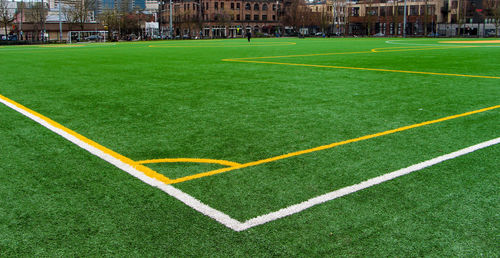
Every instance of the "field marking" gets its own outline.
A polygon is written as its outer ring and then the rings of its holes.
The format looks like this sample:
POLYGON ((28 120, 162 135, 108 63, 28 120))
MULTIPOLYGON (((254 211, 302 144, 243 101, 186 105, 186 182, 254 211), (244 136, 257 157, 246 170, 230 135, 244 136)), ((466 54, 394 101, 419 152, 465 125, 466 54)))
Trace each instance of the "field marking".
POLYGON ((415 74, 433 75, 446 76, 465 77, 474 78, 498 79, 500 79, 500 77, 492 76, 475 75, 459 74, 444 73, 428 72, 415 71, 395 70, 390 69, 368 68, 357 67, 335 66, 323 65, 305 64, 291 63, 275 62, 257 61, 234 59, 224 59, 221 61, 239 62, 248 63, 271 64, 281 65, 298 66, 311 67, 340 69, 355 70, 375 71, 382 72, 402 73, 415 74))
MULTIPOLYGON (((388 48, 375 48, 368 51, 350 52, 330 53, 308 54, 299 55, 277 56, 254 57, 240 58, 233 58, 223 59, 220 61, 231 62, 253 63, 264 64, 273 64, 280 65, 299 66, 337 69, 358 70, 399 73, 420 74, 431 75, 448 76, 493 79, 500 79, 500 77, 494 76, 472 75, 462 74, 440 73, 432 72, 410 71, 389 69, 373 68, 352 67, 342 66, 317 65, 313 64, 286 63, 282 62, 256 61, 256 59, 288 58, 293 57, 323 56, 330 55, 353 54, 378 53, 387 52, 419 51, 426 50, 437 50, 461 48, 479 47, 477 46, 441 46, 437 47, 417 48, 396 49, 388 48), (378 50, 380 49, 387 49, 385 50, 378 50)), ((406 48, 404 47, 393 47, 396 48, 406 48)))
POLYGON ((44 48, 67 48, 78 47, 82 47, 86 45, 40 45, 37 47, 44 48))
POLYGON ((168 158, 164 159, 153 159, 149 160, 135 161, 139 164, 144 164, 165 163, 199 163, 218 164, 231 167, 242 165, 240 163, 224 160, 208 159, 194 158, 168 158))
POLYGON ((445 43, 462 44, 485 44, 496 43, 500 43, 500 40, 483 40, 471 41, 467 41, 463 40, 465 41, 440 41, 437 43, 445 43))
POLYGON ((433 159, 416 164, 412 166, 379 176, 362 182, 358 184, 342 188, 310 199, 304 202, 287 207, 271 213, 261 215, 250 219, 242 223, 226 214, 207 205, 190 195, 176 188, 148 175, 143 171, 138 169, 138 166, 131 160, 104 147, 40 114, 17 103, 1 95, 0 96, 0 102, 66 139, 83 149, 115 166, 151 186, 156 187, 190 207, 229 228, 238 232, 279 219, 289 216, 320 204, 367 188, 425 168, 478 150, 490 146, 500 143, 500 138, 498 138, 480 143, 449 154, 443 155, 433 159))
POLYGON ((147 176, 162 182, 168 184, 171 180, 163 175, 156 172, 145 166, 139 164, 131 159, 126 157, 87 138, 65 127, 49 118, 42 115, 14 101, 9 99, 4 96, 0 95, 0 102, 6 105, 43 125, 48 128, 69 140, 80 146, 80 142, 92 147, 92 153, 104 159, 105 158, 110 157, 130 166, 141 172, 147 176), (98 149, 98 152, 94 151, 98 149))
MULTIPOLYGON (((438 44, 430 44, 412 43, 408 43, 408 40, 388 40, 384 43, 391 44, 405 45, 416 46, 454 46, 452 45, 445 45, 444 43, 438 44)), ((500 45, 483 45, 479 46, 475 45, 469 45, 472 47, 500 47, 500 45)), ((427 42, 429 41, 423 40, 418 41, 421 42, 427 42)), ((417 40, 413 40, 411 41, 415 41, 417 40)))
POLYGON ((281 42, 271 43, 273 42, 264 43, 256 42, 258 43, 253 43, 235 42, 239 44, 240 45, 223 45, 215 43, 214 45, 213 43, 205 44, 201 43, 195 44, 186 43, 178 45, 158 44, 160 45, 150 45, 147 47, 158 48, 207 48, 214 47, 219 48, 219 47, 223 48, 228 47, 242 47, 271 46, 279 46, 296 45, 296 43, 292 42, 281 42), (191 45, 186 45, 189 44, 191 45))
POLYGON ((397 128, 373 134, 363 136, 351 139, 320 146, 304 150, 294 152, 260 160, 246 163, 236 166, 218 169, 201 173, 169 180, 171 184, 174 184, 192 180, 215 175, 235 170, 259 165, 297 156, 314 152, 324 150, 343 145, 370 139, 382 136, 404 131, 415 128, 450 120, 475 114, 495 109, 500 108, 500 105, 490 107, 441 118, 424 122, 397 128))
POLYGON ((397 51, 416 51, 425 50, 448 49, 459 48, 478 47, 476 46, 441 46, 438 48, 432 47, 424 48, 420 48, 398 47, 388 47, 387 50, 378 51, 378 49, 387 49, 385 48, 375 48, 368 51, 343 52, 326 53, 306 54, 293 55, 275 56, 254 57, 238 58, 234 58, 222 59, 222 61, 248 60, 263 59, 285 58, 300 57, 320 56, 337 55, 360 54, 366 54, 376 52, 378 53, 383 52, 393 52, 396 50, 389 50, 395 48, 404 48, 406 49, 397 51))
POLYGON ((46 52, 63 51, 67 51, 64 49, 68 49, 91 48, 95 48, 111 46, 115 46, 118 44, 114 43, 78 43, 78 45, 77 46, 75 42, 75 45, 72 44, 70 45, 20 45, 4 47, 0 52, 7 51, 14 51, 33 52, 33 50, 39 52, 46 52))
POLYGON ((20 104, 1 95, 0 96, 0 103, 1 103, 38 123, 53 132, 59 135, 96 156, 137 178, 147 184, 158 188, 197 211, 236 231, 241 228, 241 222, 237 221, 226 214, 210 207, 190 195, 185 193, 171 185, 167 184, 164 176, 157 173, 144 166, 138 164, 130 159, 111 150, 81 135, 34 111, 25 107, 20 104))
POLYGON ((431 50, 451 49, 458 48, 467 48, 478 47, 476 46, 437 46, 435 47, 416 48, 402 47, 393 47, 377 48, 371 49, 371 52, 377 53, 388 52, 401 52, 412 51, 431 50))
POLYGON ((299 57, 319 56, 336 55, 356 54, 360 54, 371 53, 371 51, 360 51, 356 52, 346 52, 328 53, 308 54, 293 55, 279 56, 270 56, 258 57, 238 58, 222 59, 222 61, 226 61, 243 60, 265 59, 280 58, 299 57))
POLYGON ((297 204, 263 215, 245 221, 239 230, 244 230, 288 216, 305 210, 312 207, 359 191, 388 181, 423 169, 435 165, 439 163, 459 157, 484 148, 500 143, 500 137, 477 144, 448 154, 444 155, 392 172, 376 177, 370 179, 357 184, 345 187, 316 197, 310 199, 301 203, 297 204))

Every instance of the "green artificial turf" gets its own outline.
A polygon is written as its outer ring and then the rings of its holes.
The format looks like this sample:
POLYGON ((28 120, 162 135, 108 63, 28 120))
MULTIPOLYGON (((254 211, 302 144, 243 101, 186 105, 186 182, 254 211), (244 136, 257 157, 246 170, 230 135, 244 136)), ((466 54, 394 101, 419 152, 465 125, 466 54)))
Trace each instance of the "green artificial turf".
MULTIPOLYGON (((448 46, 434 39, 392 39, 393 45, 383 39, 283 39, 228 40, 166 41, 80 45, 65 48, 33 46, 0 48, 0 94, 17 102, 133 160, 172 158, 204 158, 246 163, 500 104, 500 79, 402 73, 290 65, 295 64, 352 67, 500 77, 500 44, 477 47, 380 52, 370 50, 399 50, 448 46), (235 62, 222 59, 278 56, 248 60, 287 64, 235 62), (363 52, 337 55, 311 55, 309 54, 363 52)), ((273 256, 496 256, 499 252, 499 146, 492 146, 320 205, 291 216, 237 233, 197 212, 163 192, 144 183, 62 138, 4 105, 0 106, 0 256, 7 256, 273 256)), ((174 186, 236 219, 242 221, 292 205, 322 194, 498 137, 500 109, 485 112, 316 152, 181 183, 174 186)), ((146 165, 170 178, 181 177, 224 167, 216 164, 161 163, 146 165)))

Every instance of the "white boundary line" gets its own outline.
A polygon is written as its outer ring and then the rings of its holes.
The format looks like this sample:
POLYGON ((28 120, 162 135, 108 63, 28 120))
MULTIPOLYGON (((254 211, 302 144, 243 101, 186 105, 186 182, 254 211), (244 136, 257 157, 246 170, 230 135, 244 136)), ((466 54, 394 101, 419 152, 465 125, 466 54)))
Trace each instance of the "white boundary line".
MULTIPOLYGON (((494 47, 492 48, 500 47, 500 46, 482 46, 477 44, 475 45, 456 44, 447 43, 435 44, 428 44, 410 43, 404 41, 406 40, 388 40, 384 43, 391 44, 405 45, 422 46, 456 46, 475 47, 494 47)), ((420 40, 424 42, 426 41, 422 40, 420 40)), ((445 40, 447 39, 442 39, 445 40)))
POLYGON ((278 219, 297 213, 314 206, 364 189, 393 179, 434 165, 475 151, 490 146, 500 143, 500 137, 465 148, 455 152, 440 156, 436 158, 429 160, 392 172, 379 176, 357 184, 342 188, 308 200, 304 202, 281 209, 275 212, 273 212, 253 218, 243 223, 242 230, 266 223, 278 219))
POLYGON ((158 188, 192 208, 228 227, 238 232, 242 222, 233 219, 224 213, 212 208, 209 206, 204 204, 195 198, 170 185, 164 183, 153 178, 147 176, 133 167, 112 156, 107 154, 59 128, 52 125, 42 118, 26 110, 0 98, 0 102, 29 118, 80 147, 135 177, 139 179, 145 183, 158 188))
POLYGON ((192 208, 235 231, 241 231, 297 213, 320 204, 370 187, 425 168, 475 151, 484 148, 500 143, 500 137, 471 146, 445 155, 413 165, 409 167, 385 174, 360 183, 339 189, 291 206, 266 214, 250 219, 242 223, 232 218, 228 215, 205 204, 188 194, 172 186, 147 176, 133 167, 112 156, 107 154, 59 128, 52 125, 42 118, 29 111, 31 110, 21 108, 7 101, 0 98, 0 102, 29 118, 80 147, 135 177, 147 184, 158 188, 192 208))

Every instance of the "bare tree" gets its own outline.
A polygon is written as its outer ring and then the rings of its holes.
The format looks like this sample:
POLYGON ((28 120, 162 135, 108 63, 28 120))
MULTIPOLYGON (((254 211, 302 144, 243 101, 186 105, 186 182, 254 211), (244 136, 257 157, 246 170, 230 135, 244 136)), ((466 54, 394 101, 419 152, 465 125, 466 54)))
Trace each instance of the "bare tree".
POLYGON ((319 18, 319 26, 321 30, 322 33, 325 33, 332 19, 332 18, 327 10, 328 9, 326 5, 324 6, 322 6, 319 18))
POLYGON ((392 31, 392 35, 396 35, 397 34, 400 17, 399 16, 399 0, 395 0, 393 1, 391 17, 392 31))
POLYGON ((363 17, 363 21, 365 28, 365 32, 367 36, 371 35, 372 30, 372 26, 374 19, 375 16, 379 14, 377 13, 375 13, 375 8, 372 8, 373 2, 373 0, 367 0, 364 2, 365 8, 365 13, 363 17))
POLYGON ((428 34, 428 20, 429 16, 428 9, 428 0, 424 0, 423 12, 424 20, 424 36, 426 37, 428 34))
POLYGON ((83 31, 85 23, 90 22, 92 17, 92 13, 96 7, 96 0, 70 0, 65 2, 63 9, 63 15, 64 15, 68 23, 73 24, 78 24, 83 31))
POLYGON ((219 28, 224 28, 224 35, 220 35, 223 37, 227 35, 226 32, 227 27, 228 27, 231 22, 231 17, 230 13, 225 10, 226 9, 222 9, 217 12, 216 16, 217 24, 221 27, 219 28))
POLYGON ((333 20, 333 24, 335 31, 333 32, 338 33, 340 33, 340 24, 343 23, 344 25, 344 33, 346 29, 345 27, 347 23, 347 17, 348 12, 346 12, 345 8, 346 4, 346 0, 333 0, 332 3, 333 20))
POLYGON ((32 40, 40 40, 40 32, 42 29, 45 23, 48 11, 44 4, 40 2, 35 2, 25 11, 26 15, 26 18, 28 21, 33 23, 33 31, 35 32, 32 36, 32 40))
POLYGON ((292 27, 296 32, 301 27, 305 25, 310 17, 311 10, 306 7, 304 0, 292 0, 285 3, 285 6, 283 22, 284 24, 292 27))
POLYGON ((121 20, 121 14, 116 10, 107 10, 103 12, 98 17, 101 23, 107 28, 108 34, 108 39, 112 41, 113 32, 116 31, 120 31, 120 27, 121 23, 120 18, 121 20))
POLYGON ((1 23, 5 30, 5 35, 7 35, 8 34, 7 29, 10 24, 14 21, 15 17, 15 10, 9 8, 9 5, 7 0, 0 0, 0 25, 1 23))
POLYGON ((486 0, 486 6, 487 16, 492 18, 494 20, 495 30, 495 34, 498 38, 500 35, 499 36, 500 21, 500 1, 498 0, 486 0))

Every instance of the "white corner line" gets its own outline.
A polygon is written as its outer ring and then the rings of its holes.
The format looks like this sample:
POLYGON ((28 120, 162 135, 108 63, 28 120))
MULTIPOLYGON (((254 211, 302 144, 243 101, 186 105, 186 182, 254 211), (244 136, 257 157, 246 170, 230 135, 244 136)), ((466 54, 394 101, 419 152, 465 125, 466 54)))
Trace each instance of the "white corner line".
POLYGON ((59 128, 55 127, 42 118, 32 113, 27 108, 26 110, 0 98, 0 102, 29 118, 87 151, 135 177, 147 184, 158 188, 197 211, 213 219, 231 229, 238 232, 297 213, 317 205, 361 190, 428 167, 475 151, 484 148, 500 143, 500 137, 487 141, 426 161, 413 165, 409 167, 385 174, 360 183, 327 193, 310 199, 301 203, 297 204, 266 214, 250 219, 243 223, 230 217, 230 216, 203 203, 192 196, 172 186, 147 176, 133 167, 112 156, 107 154, 59 128))
POLYGON ((112 156, 107 154, 102 151, 70 134, 61 129, 54 126, 49 123, 44 119, 30 112, 30 110, 21 108, 11 103, 0 98, 0 102, 38 123, 53 132, 59 135, 96 156, 137 178, 147 184, 160 189, 166 193, 182 202, 188 206, 203 214, 236 231, 240 231, 242 223, 234 219, 222 212, 212 208, 193 197, 172 186, 147 176, 133 167, 112 156))
POLYGON ((490 140, 444 155, 392 172, 364 181, 358 184, 353 185, 336 190, 310 199, 301 203, 297 204, 263 215, 256 217, 244 222, 240 230, 243 230, 291 215, 325 202, 359 191, 384 182, 394 179, 398 177, 412 173, 434 165, 475 151, 484 148, 500 143, 500 137, 495 139, 490 140))

